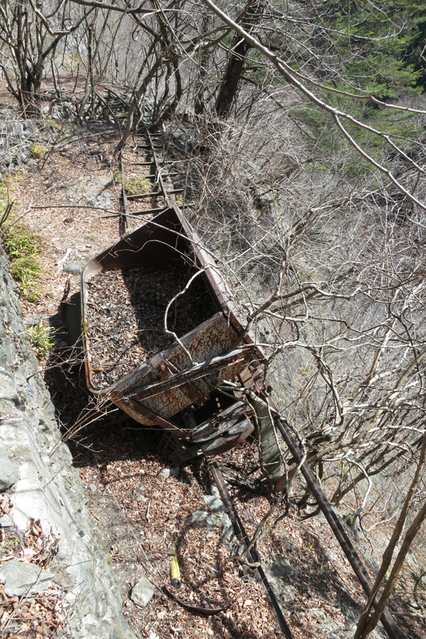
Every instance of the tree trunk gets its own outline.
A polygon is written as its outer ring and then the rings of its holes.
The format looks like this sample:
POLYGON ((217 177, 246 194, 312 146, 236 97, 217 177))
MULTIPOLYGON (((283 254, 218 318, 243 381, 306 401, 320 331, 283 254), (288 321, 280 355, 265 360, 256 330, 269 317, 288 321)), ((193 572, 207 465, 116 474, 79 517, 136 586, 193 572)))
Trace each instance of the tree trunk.
MULTIPOLYGON (((198 87, 196 91, 194 103, 194 108, 195 114, 200 115, 204 114, 205 108, 204 94, 205 90, 205 81, 208 75, 208 66, 210 55, 211 55, 209 49, 203 48, 200 55, 198 80, 197 81, 198 87)), ((202 21, 201 32, 203 36, 209 31, 212 20, 211 16, 206 13, 203 17, 202 21)))
MULTIPOLYGON (((232 55, 229 60, 216 102, 216 110, 219 117, 228 115, 237 94, 239 83, 245 67, 246 56, 251 47, 247 40, 243 39, 240 35, 236 34, 233 39, 232 48, 232 55)), ((243 19, 239 22, 244 29, 250 30, 252 26, 258 22, 263 12, 263 5, 262 0, 249 0, 249 1, 243 13, 243 19)))
POLYGON ((378 592, 391 562, 394 551, 401 535, 411 506, 422 478, 426 463, 426 434, 423 441, 417 468, 390 541, 384 553, 381 566, 373 587, 366 607, 360 618, 354 639, 363 639, 368 637, 376 625, 385 606, 399 573, 411 543, 426 515, 426 505, 421 509, 407 533, 401 549, 394 564, 391 574, 378 604, 375 604, 375 610, 371 612, 378 592))

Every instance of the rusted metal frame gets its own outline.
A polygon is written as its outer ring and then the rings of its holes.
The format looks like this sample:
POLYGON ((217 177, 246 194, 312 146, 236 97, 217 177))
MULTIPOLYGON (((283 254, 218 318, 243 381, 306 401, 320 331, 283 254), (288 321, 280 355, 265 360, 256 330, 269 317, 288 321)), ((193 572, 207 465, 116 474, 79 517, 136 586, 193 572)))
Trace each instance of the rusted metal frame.
MULTIPOLYGON (((368 573, 345 531, 339 519, 335 513, 325 494, 321 488, 308 464, 305 462, 301 464, 301 470, 318 504, 331 527, 337 539, 367 596, 370 596, 373 585, 368 573)), ((279 418, 275 416, 274 420, 277 427, 284 439, 296 463, 300 464, 303 458, 302 454, 286 424, 279 418)), ((401 635, 397 626, 387 607, 386 607, 381 616, 381 621, 390 639, 401 639, 401 635)), ((374 603, 378 603, 377 597, 374 603)))
MULTIPOLYGON (((168 206, 158 208, 159 211, 173 210, 175 216, 181 228, 180 232, 177 228, 173 231, 177 240, 182 239, 193 254, 194 258, 194 265, 204 270, 210 287, 222 310, 227 315, 231 315, 231 311, 223 292, 219 286, 214 273, 216 267, 214 262, 206 251, 201 246, 201 241, 199 237, 177 206, 173 204, 168 206)), ((165 227, 152 219, 152 224, 160 230, 165 227)), ((147 210, 134 211, 132 215, 146 213, 147 210)), ((241 330, 241 323, 235 322, 241 330)), ((248 337, 249 343, 254 343, 252 339, 248 337)))
POLYGON ((245 419, 235 419, 233 423, 228 422, 224 422, 216 428, 213 419, 210 425, 210 431, 205 430, 203 436, 199 438, 194 438, 194 431, 191 431, 191 444, 197 445, 201 447, 215 440, 219 437, 224 437, 235 438, 240 435, 242 431, 246 429, 250 421, 245 415, 245 419), (233 430, 235 432, 229 432, 233 430))
MULTIPOLYGON (((149 131, 145 123, 141 120, 140 125, 143 132, 136 132, 135 135, 135 141, 138 146, 142 146, 147 143, 143 140, 146 136, 146 132, 149 131)), ((161 136, 157 135, 154 133, 150 133, 151 138, 157 138, 161 136)))
POLYGON ((210 433, 212 426, 215 422, 220 425, 217 430, 217 435, 228 430, 243 416, 247 417, 245 403, 241 401, 237 401, 236 404, 230 406, 217 416, 206 420, 195 428, 191 430, 191 441, 195 443, 199 443, 210 440, 212 437, 210 433))
MULTIPOLYGON (((203 405, 208 399, 200 390, 195 384, 190 381, 183 385, 184 390, 193 403, 199 406, 203 405)), ((164 362, 170 373, 170 377, 175 374, 181 371, 176 366, 166 359, 164 362)))
MULTIPOLYGON (((162 190, 158 191, 147 193, 143 193, 131 195, 127 195, 127 199, 139 199, 147 197, 156 197, 160 196, 164 198, 162 190)), ((180 193, 184 191, 183 187, 182 188, 174 189, 165 192, 168 194, 171 194, 180 193)), ((155 177, 155 175, 150 175, 152 176, 146 176, 149 177, 155 177)))
POLYGON ((119 120, 118 114, 114 113, 113 109, 113 105, 109 105, 107 101, 98 93, 96 91, 96 95, 99 102, 102 107, 103 105, 105 109, 110 113, 119 132, 120 136, 122 136, 122 127, 119 120))
POLYGON ((121 193, 123 208, 124 229, 127 231, 129 227, 129 221, 127 201, 127 196, 125 188, 125 176, 124 167, 123 154, 121 149, 120 152, 120 170, 122 178, 122 186, 121 193))
MULTIPOLYGON (((135 146, 136 150, 138 150, 147 151, 147 150, 151 151, 153 147, 153 145, 150 144, 151 139, 149 137, 148 139, 148 143, 141 143, 140 141, 136 140, 136 144, 135 146)), ((160 149, 162 147, 160 146, 155 147, 154 145, 154 150, 156 148, 160 149)), ((146 135, 148 134, 143 134, 146 135)))
POLYGON ((190 369, 177 373, 168 379, 152 383, 145 386, 134 389, 127 397, 134 397, 138 400, 143 400, 163 392, 183 385, 187 382, 206 376, 233 365, 240 361, 244 361, 246 353, 239 350, 223 356, 216 357, 209 361, 198 364, 190 369))
MULTIPOLYGON (((247 439, 248 436, 254 432, 254 426, 250 419, 246 418, 243 422, 240 422, 240 431, 236 433, 225 433, 216 439, 205 443, 200 447, 206 456, 213 456, 221 454, 243 442, 247 439)), ((232 427, 235 429, 236 425, 232 427)))
POLYGON ((153 147, 149 145, 145 145, 145 146, 137 144, 137 149, 146 150, 152 151, 153 148, 157 151, 161 150, 161 146, 155 147, 153 147))
MULTIPOLYGON (((243 319, 239 317, 235 309, 230 307, 224 293, 219 286, 214 273, 215 267, 215 263, 207 252, 202 248, 200 239, 177 207, 175 207, 179 213, 177 214, 180 220, 184 234, 187 236, 192 245, 194 254, 200 265, 204 268, 207 279, 215 297, 217 298, 224 312, 227 316, 230 323, 236 331, 239 336, 246 331, 243 319)), ((254 340, 248 331, 243 340, 245 344, 254 344, 254 340)), ((266 359, 263 351, 257 345, 258 359, 266 359)))
POLYGON ((140 210, 134 211, 130 214, 129 215, 130 218, 134 216, 137 216, 150 213, 158 213, 164 210, 164 206, 160 207, 152 207, 154 208, 140 210))
POLYGON ((109 101, 111 95, 112 96, 116 99, 116 101, 123 109, 125 109, 125 116, 127 115, 128 105, 127 96, 122 96, 118 93, 112 89, 108 87, 107 89, 108 95, 108 99, 109 101))
POLYGON ((182 235, 187 237, 193 251, 196 263, 197 261, 200 268, 204 268, 207 279, 215 297, 216 297, 223 311, 226 315, 230 315, 230 308, 223 292, 220 287, 219 287, 214 274, 215 264, 213 260, 207 252, 201 247, 201 240, 190 224, 188 222, 178 207, 174 206, 173 207, 182 227, 182 235))
MULTIPOLYGON (((179 208, 173 204, 168 207, 173 210, 181 227, 181 231, 174 231, 177 238, 182 238, 187 244, 194 256, 194 265, 203 270, 212 293, 224 314, 228 317, 228 320, 235 330, 239 333, 244 330, 242 322, 237 316, 234 311, 230 309, 228 302, 223 292, 218 283, 214 273, 215 268, 215 264, 208 253, 201 247, 201 240, 186 219, 179 208)), ((166 211, 167 207, 162 208, 137 211, 132 213, 132 215, 144 214, 151 211, 166 211)), ((244 339, 244 344, 255 344, 249 333, 244 339)), ((261 349, 257 346, 258 359, 263 359, 264 355, 261 349)))
POLYGON ((157 156, 156 150, 151 136, 148 129, 146 127, 146 135, 149 141, 151 147, 151 151, 155 166, 157 174, 157 180, 161 190, 166 203, 169 207, 171 205, 171 201, 167 194, 165 186, 163 179, 161 175, 160 166, 160 162, 157 156))
MULTIPOLYGON (((125 191, 123 177, 123 191, 124 197, 128 200, 140 199, 152 197, 163 197, 167 206, 170 206, 169 198, 167 198, 163 180, 160 173, 159 164, 155 148, 154 143, 148 130, 144 134, 149 143, 145 144, 137 143, 137 148, 143 150, 149 151, 152 155, 152 161, 147 161, 132 163, 128 164, 132 166, 150 166, 154 165, 155 169, 155 174, 150 175, 149 178, 155 178, 155 181, 160 185, 160 191, 126 196, 125 191)), ((133 216, 158 212, 164 209, 166 207, 155 207, 141 211, 131 212, 133 216)), ((128 228, 128 216, 126 216, 127 224, 126 228, 128 228)))
POLYGON ((178 456, 176 461, 179 465, 187 462, 203 453, 207 456, 214 456, 224 452, 243 442, 254 430, 254 426, 250 420, 248 418, 233 426, 234 431, 239 425, 239 432, 229 433, 225 430, 219 431, 215 437, 214 435, 209 439, 201 442, 191 441, 187 442, 187 447, 182 446, 180 450, 175 452, 178 456))
POLYGON ((163 197, 162 191, 151 191, 153 192, 129 195, 126 197, 130 200, 140 199, 150 197, 156 197, 160 196, 163 197))
MULTIPOLYGON (((221 472, 216 462, 210 462, 209 467, 212 477, 215 482, 220 494, 221 498, 225 505, 229 516, 233 525, 235 533, 240 543, 247 547, 249 543, 249 540, 242 523, 234 507, 225 482, 221 472)), ((262 582, 265 588, 270 603, 281 630, 287 639, 293 639, 291 631, 285 619, 274 592, 266 576, 262 566, 257 566, 255 570, 258 581, 262 582)), ((253 563, 259 563, 259 556, 256 550, 252 548, 249 553, 253 563)))
POLYGON ((143 415, 148 418, 154 421, 165 430, 180 439, 189 440, 189 433, 181 429, 168 419, 162 417, 142 404, 132 399, 133 398, 121 398, 121 403, 127 406, 132 410, 143 415))
MULTIPOLYGON (((157 174, 150 174, 143 177, 151 179, 158 177, 155 175, 157 174)), ((168 191, 168 193, 180 192, 184 190, 183 188, 178 188, 180 189, 175 189, 172 191, 168 191)), ((173 175, 178 175, 178 173, 176 172, 167 172, 167 174, 169 177, 173 175)), ((141 163, 132 163, 132 166, 138 165, 141 163)), ((152 164, 152 161, 151 163, 148 164, 152 164)))
POLYGON ((253 380, 252 373, 249 368, 246 368, 240 373, 239 378, 244 388, 250 388, 253 384, 253 380))
MULTIPOLYGON (((193 233, 192 228, 186 221, 180 210, 175 206, 160 210, 165 213, 161 220, 157 222, 150 221, 148 225, 152 224, 153 229, 149 228, 143 237, 147 236, 144 241, 148 241, 150 236, 155 233, 154 228, 157 228, 159 232, 164 234, 163 240, 171 249, 180 253, 184 252, 186 254, 190 250, 195 260, 197 260, 199 267, 203 269, 204 273, 212 276, 207 278, 208 282, 215 281, 214 273, 210 273, 210 267, 212 262, 202 249, 198 246, 199 240, 195 233, 193 233)), ((92 267, 92 272, 96 272, 103 269, 108 270, 115 267, 112 265, 117 261, 118 249, 113 247, 109 248, 95 260, 91 261, 95 263, 92 267)), ((213 287, 211 285, 211 292, 216 302, 222 309, 225 313, 229 310, 223 297, 220 285, 213 287)), ((124 244, 120 251, 127 247, 125 238, 117 244, 119 245, 124 244)), ((85 288, 85 282, 82 275, 82 289, 84 294, 85 288)), ((135 250, 134 245, 129 245, 129 249, 135 250)), ((92 386, 89 378, 89 388, 92 386)), ((126 266, 126 262, 119 267, 126 266)), ((259 354, 256 349, 256 356, 259 354)), ((143 213, 148 213, 145 209, 143 213)), ((95 388, 92 392, 97 392, 95 388)), ((86 351, 88 346, 86 343, 86 351)))
MULTIPOLYGON (((205 273, 209 272, 209 262, 205 263, 203 253, 197 258, 194 254, 194 243, 198 239, 193 235, 191 227, 187 225, 181 211, 174 206, 162 210, 164 214, 158 222, 152 221, 142 227, 147 229, 142 235, 144 242, 148 242, 150 237, 156 235, 156 229, 160 240, 164 234, 163 241, 171 250, 187 254, 190 250, 194 258, 202 261, 201 266, 205 273)), ((91 264, 89 271, 85 270, 82 276, 82 288, 84 301, 87 295, 86 281, 93 273, 114 268, 116 262, 120 268, 131 265, 129 261, 118 259, 118 253, 123 253, 124 249, 130 248, 130 253, 136 249, 124 236, 114 247, 110 247, 89 264, 91 264)), ((87 364, 86 369, 90 369, 90 356, 88 350, 88 340, 86 339, 87 364)), ((88 375, 88 385, 94 393, 99 392, 93 387, 89 370, 88 375)), ((215 300, 224 311, 227 307, 219 301, 212 290, 211 292, 215 300)))
MULTIPOLYGON (((127 162, 128 166, 151 166, 155 163, 152 161, 146 161, 142 162, 127 162)), ((167 174, 169 177, 179 175, 179 173, 175 171, 170 172, 168 171, 167 170, 167 174)), ((147 178, 155 178, 158 176, 155 174, 150 174, 143 177, 147 178)), ((183 189, 179 189, 179 191, 183 191, 185 189, 181 188, 183 189)))
MULTIPOLYGON (((131 234, 127 235, 97 256, 96 260, 99 264, 99 272, 117 268, 121 269, 140 265, 137 259, 142 247, 144 256, 148 253, 153 264, 160 263, 159 256, 168 260, 172 252, 175 258, 187 254, 189 245, 188 238, 177 230, 177 225, 181 226, 180 219, 173 207, 162 207, 158 216, 148 221, 131 234), (157 243, 160 248, 148 250, 151 242, 157 243), (129 252, 128 258, 124 259, 123 252, 129 252), (171 211, 175 219, 168 216, 171 211), (134 242, 141 242, 138 248, 134 242)), ((148 258, 144 257, 143 264, 146 266, 148 258)))

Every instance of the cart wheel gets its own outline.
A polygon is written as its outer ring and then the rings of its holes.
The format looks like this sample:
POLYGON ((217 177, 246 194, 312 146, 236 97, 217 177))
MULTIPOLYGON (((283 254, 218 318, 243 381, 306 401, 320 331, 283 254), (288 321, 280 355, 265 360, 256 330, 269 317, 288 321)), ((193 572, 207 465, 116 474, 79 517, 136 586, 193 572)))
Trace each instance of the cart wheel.
POLYGON ((206 456, 214 456, 220 454, 229 450, 235 446, 243 442, 254 430, 254 425, 250 422, 242 422, 245 426, 243 430, 238 431, 236 427, 232 428, 230 433, 221 436, 202 445, 201 449, 206 456))

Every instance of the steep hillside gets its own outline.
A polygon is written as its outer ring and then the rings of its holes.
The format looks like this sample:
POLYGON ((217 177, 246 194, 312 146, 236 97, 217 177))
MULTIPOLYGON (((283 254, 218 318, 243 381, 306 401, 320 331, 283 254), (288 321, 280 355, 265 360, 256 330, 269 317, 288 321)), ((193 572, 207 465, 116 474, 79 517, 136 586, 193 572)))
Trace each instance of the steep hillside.
MULTIPOLYGON (((116 131, 100 122, 87 128, 39 121, 28 148, 28 158, 35 144, 44 151, 31 159, 8 182, 9 193, 15 200, 14 215, 24 214, 22 224, 37 236, 39 260, 43 270, 25 298, 25 282, 21 281, 23 314, 29 328, 41 327, 34 344, 65 431, 71 427, 75 462, 88 489, 90 508, 108 548, 123 596, 124 608, 137 636, 170 633, 179 627, 189 638, 195 632, 192 616, 158 594, 148 608, 140 609, 127 595, 143 573, 157 586, 167 582, 172 545, 179 539, 183 574, 182 599, 212 605, 232 602, 227 610, 206 621, 197 619, 198 636, 274 636, 276 625, 262 589, 238 563, 238 547, 222 539, 217 529, 206 530, 188 523, 195 512, 207 508, 203 499, 211 490, 205 465, 188 468, 177 477, 166 475, 156 433, 147 433, 113 413, 98 415, 78 372, 78 353, 69 350, 64 325, 64 302, 79 290, 78 270, 94 255, 119 237, 120 183, 117 179, 118 165, 113 150, 119 138, 116 131), (56 349, 48 354, 39 348, 45 328, 56 343, 56 349)), ((181 151, 201 133, 189 127, 164 136, 165 145, 179 173, 183 164, 189 167, 185 197, 194 203, 187 213, 214 254, 242 310, 253 315, 254 327, 265 347, 277 352, 286 370, 277 370, 279 359, 271 360, 270 371, 277 399, 291 407, 291 395, 300 394, 299 404, 292 410, 297 419, 305 418, 302 402, 324 404, 326 389, 309 381, 319 377, 305 353, 313 352, 302 343, 302 334, 286 337, 285 327, 272 300, 269 316, 254 314, 276 289, 277 264, 285 266, 291 244, 291 228, 301 240, 299 261, 289 267, 285 282, 288 287, 295 278, 304 297, 320 315, 306 333, 314 344, 323 331, 333 331, 333 319, 326 316, 330 309, 312 293, 321 290, 308 258, 302 262, 302 252, 315 261, 327 248, 326 228, 333 232, 333 246, 341 234, 332 215, 342 216, 342 208, 326 203, 303 220, 289 207, 281 223, 277 200, 259 192, 262 183, 238 180, 260 156, 247 146, 245 153, 226 152, 227 131, 200 156, 181 151), (324 227, 321 236, 315 229, 315 223, 324 227), (204 169, 211 173, 202 181, 204 169)), ((297 482, 290 495, 290 513, 257 546, 274 585, 294 637, 327 636, 352 637, 364 598, 324 520, 302 520, 313 506, 297 504, 304 492, 303 482, 297 482)), ((391 509, 399 505, 395 482, 381 478, 367 496, 365 491, 346 496, 341 511, 353 525, 353 534, 374 573, 391 529, 381 514, 387 507, 384 489, 392 499, 391 509), (353 515, 359 507, 358 499, 364 500, 361 531, 353 515)), ((267 510, 272 497, 262 486, 255 441, 221 459, 224 470, 237 482, 233 492, 242 519, 250 535, 267 510)), ((422 602, 419 584, 409 575, 419 567, 424 550, 418 544, 391 606, 400 615, 407 614, 415 583, 417 602, 422 602)), ((324 486, 330 496, 339 491, 339 476, 328 469, 324 486)), ((290 175, 285 175, 287 187, 308 180, 308 175, 290 175)), ((409 615, 410 637, 423 635, 409 615)), ((339 313, 351 313, 350 299, 342 301, 339 313)), ((339 293, 332 298, 335 310, 340 298, 339 293)), ((334 462, 323 462, 332 470, 334 462)), ((325 336, 335 342, 334 333, 325 336)))

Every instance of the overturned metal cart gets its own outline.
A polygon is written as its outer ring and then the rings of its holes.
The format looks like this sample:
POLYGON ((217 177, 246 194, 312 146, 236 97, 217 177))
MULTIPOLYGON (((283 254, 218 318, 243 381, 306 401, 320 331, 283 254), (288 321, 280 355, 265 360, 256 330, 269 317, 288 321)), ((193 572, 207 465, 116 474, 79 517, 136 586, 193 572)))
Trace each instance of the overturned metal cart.
POLYGON ((88 389, 101 399, 109 399, 142 425, 162 428, 167 434, 166 452, 177 463, 183 463, 200 454, 216 455, 245 440, 254 431, 258 406, 247 402, 243 389, 252 388, 261 393, 263 381, 260 365, 264 356, 238 318, 226 297, 224 285, 211 258, 202 248, 195 232, 177 207, 169 207, 134 231, 127 234, 88 263, 82 273, 82 318, 86 376, 88 389), (127 314, 123 319, 123 307, 127 314))

